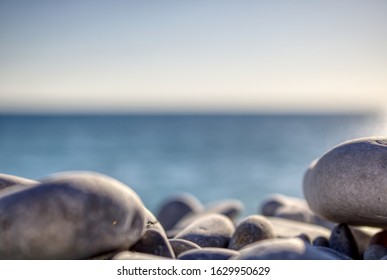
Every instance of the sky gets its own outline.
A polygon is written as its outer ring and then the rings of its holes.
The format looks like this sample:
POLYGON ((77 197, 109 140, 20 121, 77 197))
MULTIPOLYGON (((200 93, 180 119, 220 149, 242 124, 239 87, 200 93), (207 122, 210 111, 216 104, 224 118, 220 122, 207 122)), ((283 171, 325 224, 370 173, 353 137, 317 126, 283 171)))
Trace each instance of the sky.
POLYGON ((86 112, 146 111, 241 112, 346 112, 384 110, 387 98, 387 0, 291 0, 266 1, 262 0, 206 1, 81 1, 42 1, 0 0, 0 112, 54 112, 63 111, 86 112))

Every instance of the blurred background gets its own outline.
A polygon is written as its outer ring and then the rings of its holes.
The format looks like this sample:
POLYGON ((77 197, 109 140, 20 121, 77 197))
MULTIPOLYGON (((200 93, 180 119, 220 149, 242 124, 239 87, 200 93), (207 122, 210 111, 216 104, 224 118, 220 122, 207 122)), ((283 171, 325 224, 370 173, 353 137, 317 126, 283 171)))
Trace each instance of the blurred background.
POLYGON ((247 213, 256 213, 259 202, 272 192, 302 197, 302 177, 309 163, 339 143, 354 138, 387 134, 387 0, 250 1, 246 0, 182 1, 48 1, 0 0, 0 172, 32 178, 40 178, 56 172, 72 170, 93 170, 117 178, 132 187, 151 210, 155 210, 163 198, 178 192, 190 192, 205 203, 226 198, 240 199, 245 204, 247 213))

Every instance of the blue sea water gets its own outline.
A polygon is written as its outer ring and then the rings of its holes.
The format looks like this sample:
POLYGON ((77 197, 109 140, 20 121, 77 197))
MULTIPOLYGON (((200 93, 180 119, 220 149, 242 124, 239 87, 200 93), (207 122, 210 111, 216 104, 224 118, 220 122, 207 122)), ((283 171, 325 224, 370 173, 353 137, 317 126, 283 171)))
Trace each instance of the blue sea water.
POLYGON ((124 182, 134 189, 152 212, 156 210, 163 199, 178 192, 189 192, 196 196, 204 203, 230 198, 240 199, 246 206, 245 213, 256 213, 260 202, 271 193, 279 193, 302 197, 302 180, 304 172, 311 161, 320 156, 336 144, 353 138, 387 134, 385 120, 375 115, 343 115, 339 116, 285 115, 179 115, 97 115, 93 116, 67 115, 0 115, 0 172, 37 179, 53 173, 72 170, 88 170, 101 172, 124 182))

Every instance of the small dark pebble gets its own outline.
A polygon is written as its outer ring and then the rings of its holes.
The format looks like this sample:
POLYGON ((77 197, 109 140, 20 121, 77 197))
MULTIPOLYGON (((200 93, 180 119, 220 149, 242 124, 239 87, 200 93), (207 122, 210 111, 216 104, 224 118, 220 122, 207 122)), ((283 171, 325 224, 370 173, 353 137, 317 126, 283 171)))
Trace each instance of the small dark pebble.
POLYGON ((150 254, 163 257, 170 258, 175 258, 174 252, 165 235, 164 235, 155 229, 148 229, 144 234, 140 240, 133 246, 131 247, 131 251, 150 254))
POLYGON ((162 225, 165 231, 171 230, 182 218, 189 214, 198 212, 202 211, 203 207, 201 203, 193 196, 189 194, 183 194, 177 195, 168 199, 162 203, 159 210, 157 215, 157 219, 162 225))
POLYGON ((305 242, 309 244, 311 244, 311 240, 309 236, 305 234, 301 233, 303 234, 301 234, 295 237, 299 238, 305 242))
POLYGON ((387 247, 382 245, 376 244, 372 245, 371 245, 365 250, 364 257, 365 260, 378 260, 382 259, 386 254, 387 256, 387 247))
POLYGON ((377 233, 373 236, 372 237, 369 243, 371 245, 377 244, 382 245, 387 247, 387 230, 383 230, 377 233))
POLYGON ((347 224, 338 224, 333 228, 329 241, 329 247, 354 259, 359 259, 359 254, 356 242, 355 241, 354 237, 350 229, 347 224))
POLYGON ((327 238, 320 236, 314 239, 312 244, 315 246, 324 247, 329 247, 329 240, 327 238))
POLYGON ((190 241, 182 239, 170 239, 169 242, 174 252, 176 257, 177 257, 182 253, 189 250, 196 249, 200 249, 202 248, 198 245, 190 241))

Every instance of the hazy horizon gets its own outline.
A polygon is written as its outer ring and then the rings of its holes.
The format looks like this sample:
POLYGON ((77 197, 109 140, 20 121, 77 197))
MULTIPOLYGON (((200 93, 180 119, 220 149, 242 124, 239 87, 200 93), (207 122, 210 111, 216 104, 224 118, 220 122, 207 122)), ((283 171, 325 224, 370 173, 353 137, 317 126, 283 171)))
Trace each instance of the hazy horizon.
POLYGON ((73 113, 185 113, 370 113, 386 112, 387 86, 387 2, 379 0, 308 1, 304 0, 292 1, 119 1, 0 1, 0 112, 11 113, 73 113))

